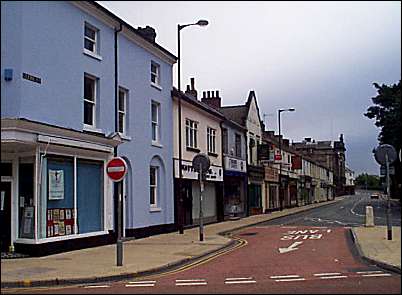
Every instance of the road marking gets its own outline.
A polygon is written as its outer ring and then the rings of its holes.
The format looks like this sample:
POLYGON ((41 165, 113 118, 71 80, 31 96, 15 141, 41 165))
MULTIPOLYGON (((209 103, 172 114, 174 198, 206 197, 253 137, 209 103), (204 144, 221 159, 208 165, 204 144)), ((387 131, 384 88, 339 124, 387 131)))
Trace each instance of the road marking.
POLYGON ((301 276, 297 275, 282 275, 278 276, 270 276, 271 279, 275 279, 286 278, 298 278, 301 276))
POLYGON ((297 278, 295 279, 279 279, 274 281, 279 282, 284 282, 299 281, 303 281, 306 279, 304 278, 297 278))
POLYGON ((125 287, 153 287, 156 285, 154 284, 126 284, 125 287))
POLYGON ((128 282, 128 284, 142 284, 140 283, 144 284, 151 283, 156 283, 156 281, 131 281, 133 282, 128 282))
POLYGON ((176 286, 194 286, 203 285, 207 285, 207 282, 189 282, 187 283, 176 283, 176 286))
POLYGON ((339 275, 342 273, 320 273, 318 274, 314 274, 314 276, 326 276, 335 275, 339 275))
POLYGON ((242 281, 225 281, 225 284, 245 284, 256 283, 256 281, 254 280, 244 280, 242 281))
POLYGON ((325 277, 320 277, 320 279, 334 279, 343 278, 347 278, 347 276, 329 276, 327 277, 323 276, 325 277))
POLYGON ((357 274, 365 274, 368 273, 366 274, 371 273, 383 273, 383 271, 359 271, 361 272, 357 272, 357 274))
POLYGON ((205 279, 177 279, 174 281, 179 282, 205 282, 205 279))
POLYGON ((294 242, 294 243, 286 248, 278 248, 280 254, 281 253, 285 253, 293 251, 298 249, 297 246, 302 244, 304 242, 294 242))
POLYGON ((107 288, 111 286, 108 285, 94 285, 90 286, 86 286, 83 288, 107 288))
POLYGON ((228 278, 224 279, 227 281, 238 280, 251 280, 254 278, 250 277, 246 277, 248 278, 228 278))
POLYGON ((366 277, 378 277, 387 276, 391 276, 391 274, 385 273, 381 274, 364 274, 361 276, 366 277))

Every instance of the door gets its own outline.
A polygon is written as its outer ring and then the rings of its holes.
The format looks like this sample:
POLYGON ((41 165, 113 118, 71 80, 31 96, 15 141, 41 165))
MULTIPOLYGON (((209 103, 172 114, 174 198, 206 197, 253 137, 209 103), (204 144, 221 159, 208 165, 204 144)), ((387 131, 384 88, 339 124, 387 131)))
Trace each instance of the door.
POLYGON ((182 181, 183 191, 184 219, 184 226, 188 225, 192 225, 192 205, 193 201, 192 194, 192 182, 190 181, 182 181))
POLYGON ((1 235, 1 251, 4 252, 8 251, 8 247, 11 245, 11 182, 1 182, 1 186, 0 213, 1 235))

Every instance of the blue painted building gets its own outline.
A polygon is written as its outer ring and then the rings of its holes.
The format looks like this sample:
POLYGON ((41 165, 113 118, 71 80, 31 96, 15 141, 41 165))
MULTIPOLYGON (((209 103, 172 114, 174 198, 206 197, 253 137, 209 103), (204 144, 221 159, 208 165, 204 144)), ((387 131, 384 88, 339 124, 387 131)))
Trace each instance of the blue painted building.
POLYGON ((106 173, 106 162, 116 155, 123 157, 128 165, 128 173, 123 184, 123 235, 138 237, 173 229, 174 218, 173 191, 173 129, 173 105, 171 97, 173 65, 177 58, 155 42, 156 32, 150 27, 136 29, 95 2, 80 1, 74 2, 11 2, 1 2, 1 195, 2 199, 1 218, 2 230, 1 237, 2 251, 13 250, 41 255, 108 243, 115 241, 116 219, 116 199, 113 186, 106 173))

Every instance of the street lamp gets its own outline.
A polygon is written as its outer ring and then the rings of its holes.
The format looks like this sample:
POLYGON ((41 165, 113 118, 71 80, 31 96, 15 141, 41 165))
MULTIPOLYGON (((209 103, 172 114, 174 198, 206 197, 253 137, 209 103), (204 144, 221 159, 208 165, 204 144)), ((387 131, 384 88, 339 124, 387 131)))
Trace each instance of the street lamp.
MULTIPOLYGON (((280 118, 281 112, 289 111, 291 112, 295 111, 295 108, 289 108, 287 109, 279 109, 278 112, 278 128, 279 138, 278 136, 279 144, 279 152, 280 156, 279 171, 279 176, 280 186, 283 190, 283 187, 281 179, 281 170, 282 162, 281 143, 281 123, 280 118)), ((284 210, 283 209, 283 199, 280 195, 280 211, 284 210)))
POLYGON ((190 26, 197 25, 202 27, 208 25, 208 20, 200 20, 196 23, 182 25, 178 24, 177 28, 178 40, 178 93, 179 91, 178 100, 178 127, 179 149, 179 179, 178 184, 179 200, 178 209, 179 233, 183 235, 184 231, 183 225, 184 223, 183 217, 184 219, 183 205, 184 203, 182 191, 182 140, 181 142, 182 137, 181 128, 182 130, 181 117, 181 73, 180 42, 180 31, 184 28, 190 26))

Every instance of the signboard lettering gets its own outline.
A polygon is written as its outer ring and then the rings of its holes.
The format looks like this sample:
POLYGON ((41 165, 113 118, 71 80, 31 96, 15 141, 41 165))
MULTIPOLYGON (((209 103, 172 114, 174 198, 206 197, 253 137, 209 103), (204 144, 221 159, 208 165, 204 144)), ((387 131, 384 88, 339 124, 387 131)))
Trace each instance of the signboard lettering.
POLYGON ((25 79, 36 83, 41 84, 41 78, 25 73, 22 74, 23 79, 25 79))

